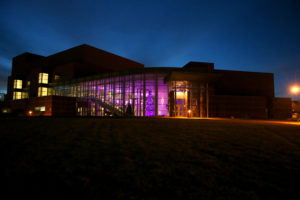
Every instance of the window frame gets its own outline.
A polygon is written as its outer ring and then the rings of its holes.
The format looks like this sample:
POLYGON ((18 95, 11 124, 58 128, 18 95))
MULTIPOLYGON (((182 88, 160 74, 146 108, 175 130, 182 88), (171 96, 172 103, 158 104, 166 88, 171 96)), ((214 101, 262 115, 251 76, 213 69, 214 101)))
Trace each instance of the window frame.
POLYGON ((14 89, 22 89, 23 81, 20 79, 14 79, 13 86, 14 89))
POLYGON ((20 91, 14 91, 13 94, 13 100, 17 100, 22 99, 22 92, 20 91))
POLYGON ((49 74, 47 73, 41 72, 40 74, 39 72, 39 76, 38 83, 41 84, 48 84, 49 82, 49 74))
POLYGON ((38 97, 48 96, 48 88, 46 87, 38 87, 38 97))

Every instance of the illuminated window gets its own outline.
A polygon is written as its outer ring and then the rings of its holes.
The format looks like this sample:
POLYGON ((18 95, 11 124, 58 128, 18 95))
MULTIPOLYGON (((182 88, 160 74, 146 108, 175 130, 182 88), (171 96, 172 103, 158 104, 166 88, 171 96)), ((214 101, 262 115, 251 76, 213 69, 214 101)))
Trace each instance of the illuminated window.
POLYGON ((28 92, 22 92, 22 97, 21 98, 23 99, 28 98, 28 92))
POLYGON ((14 80, 14 89, 22 89, 22 80, 16 80, 18 79, 14 80))
POLYGON ((40 111, 44 112, 46 110, 45 106, 41 106, 43 107, 40 107, 40 111))
POLYGON ((21 99, 22 97, 22 92, 13 92, 13 100, 21 99))
POLYGON ((39 83, 48 84, 48 74, 46 73, 39 73, 39 83))
POLYGON ((47 96, 48 88, 46 87, 39 87, 38 90, 38 97, 45 96, 47 96))
POLYGON ((27 81, 27 87, 30 86, 30 81, 27 81))
POLYGON ((53 95, 54 93, 54 89, 52 88, 48 88, 47 91, 47 96, 53 95))
POLYGON ((45 112, 46 110, 45 106, 40 106, 42 107, 35 107, 34 110, 36 111, 45 112))

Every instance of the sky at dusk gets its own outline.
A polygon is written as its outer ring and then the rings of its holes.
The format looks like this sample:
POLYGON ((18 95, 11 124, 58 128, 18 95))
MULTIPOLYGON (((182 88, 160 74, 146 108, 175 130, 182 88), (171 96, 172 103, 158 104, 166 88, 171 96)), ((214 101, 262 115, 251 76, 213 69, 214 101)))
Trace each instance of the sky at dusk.
POLYGON ((296 83, 300 84, 300 1, 284 0, 280 1, 248 0, 233 1, 169 0, 150 1, 144 0, 95 1, 33 0, 20 1, 8 0, 0 0, 0 90, 5 91, 7 78, 11 71, 11 61, 14 56, 25 52, 29 52, 46 56, 84 43, 142 63, 147 67, 159 66, 174 67, 181 67, 189 61, 195 61, 214 62, 216 69, 253 71, 274 73, 275 79, 275 90, 276 96, 281 97, 291 96, 288 92, 289 85, 296 83))

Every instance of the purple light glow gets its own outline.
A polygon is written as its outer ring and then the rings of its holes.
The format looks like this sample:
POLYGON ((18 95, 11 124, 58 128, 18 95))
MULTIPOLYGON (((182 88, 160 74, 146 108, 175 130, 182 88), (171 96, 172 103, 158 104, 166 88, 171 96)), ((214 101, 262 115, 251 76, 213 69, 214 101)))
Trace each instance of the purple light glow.
POLYGON ((146 107, 146 116, 155 116, 155 110, 153 100, 152 92, 153 91, 149 90, 147 98, 146 107))
POLYGON ((107 111, 109 114, 111 107, 113 107, 124 114, 128 103, 130 102, 134 116, 168 116, 168 86, 164 82, 165 74, 134 74, 136 75, 131 75, 101 79, 87 82, 82 82, 76 85, 71 85, 69 88, 70 91, 76 91, 73 96, 93 98, 103 102, 102 106, 105 105, 109 105, 106 107, 101 107, 100 103, 95 101, 87 101, 87 105, 83 107, 87 115, 94 112, 96 116, 103 116, 107 111))

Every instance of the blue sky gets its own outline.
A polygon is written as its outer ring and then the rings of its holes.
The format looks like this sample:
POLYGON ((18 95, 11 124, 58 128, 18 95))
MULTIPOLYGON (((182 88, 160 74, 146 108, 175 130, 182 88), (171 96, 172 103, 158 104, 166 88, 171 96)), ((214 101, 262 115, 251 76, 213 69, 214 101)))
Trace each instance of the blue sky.
POLYGON ((30 52, 46 56, 85 43, 142 63, 146 66, 170 66, 180 67, 190 61, 198 61, 215 62, 215 69, 243 70, 248 71, 273 72, 275 76, 275 88, 276 96, 290 96, 287 90, 290 84, 296 83, 300 84, 300 2, 291 0, 273 1, 256 0, 224 1, 165 0, 139 1, 124 0, 114 1, 65 1, 29 0, 25 1, 1 0, 0 5, 0 89, 5 91, 7 78, 11 70, 11 59, 15 56, 24 52, 30 52))

